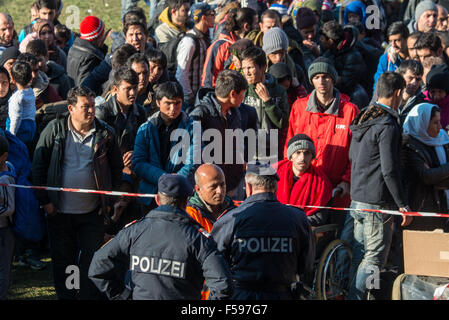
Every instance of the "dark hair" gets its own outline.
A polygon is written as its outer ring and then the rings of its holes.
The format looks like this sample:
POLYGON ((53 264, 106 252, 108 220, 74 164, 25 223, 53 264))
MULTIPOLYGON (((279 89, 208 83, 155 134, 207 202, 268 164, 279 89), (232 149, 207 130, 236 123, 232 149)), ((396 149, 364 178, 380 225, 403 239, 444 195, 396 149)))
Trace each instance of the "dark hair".
POLYGON ((112 85, 119 86, 120 86, 121 82, 124 81, 129 83, 129 84, 137 86, 139 82, 139 79, 137 73, 133 70, 127 67, 121 67, 113 73, 113 78, 112 85))
POLYGON ((111 63, 113 69, 116 70, 123 66, 125 66, 127 62, 130 57, 137 53, 137 51, 135 47, 130 44, 126 43, 125 43, 115 50, 112 56, 111 63))
POLYGON ((432 107, 429 121, 434 117, 437 112, 440 112, 440 108, 439 107, 435 105, 436 106, 432 107))
POLYGON ((38 64, 38 60, 37 60, 36 56, 30 53, 22 53, 17 57, 16 62, 24 62, 32 65, 36 65, 38 64))
POLYGON ((9 152, 9 143, 6 137, 2 135, 0 135, 0 155, 1 157, 4 153, 9 152))
POLYGON ((132 26, 140 26, 142 29, 145 36, 148 36, 148 30, 145 23, 144 23, 139 19, 133 19, 133 20, 126 22, 125 26, 124 24, 123 32, 126 37, 127 30, 132 26))
POLYGON ((425 32, 420 35, 417 39, 415 45, 414 44, 415 49, 421 49, 428 48, 432 51, 437 53, 438 49, 442 48, 441 39, 433 32, 425 32))
POLYGON ((229 32, 237 31, 242 30, 243 27, 245 23, 252 25, 254 21, 254 16, 257 15, 256 11, 250 8, 237 8, 239 9, 234 9, 229 12, 226 20, 224 24, 225 30, 229 32))
POLYGON ((395 22, 394 22, 388 27, 387 32, 387 38, 391 36, 392 35, 400 34, 402 38, 402 39, 406 39, 409 35, 409 31, 406 25, 401 21, 397 21, 395 22))
POLYGON ((8 81, 9 82, 11 81, 9 73, 4 66, 0 66, 0 74, 2 74, 2 73, 7 75, 8 81))
POLYGON ((38 1, 35 1, 30 7, 30 9, 35 9, 39 10, 39 8, 38 1))
POLYGON ((182 99, 184 98, 184 94, 183 90, 181 86, 178 82, 168 81, 159 85, 155 90, 155 99, 158 101, 162 100, 165 96, 168 99, 176 99, 180 98, 182 99))
POLYGON ((29 64, 25 62, 21 61, 16 61, 13 65, 11 71, 11 77, 12 77, 14 81, 23 86, 25 86, 29 84, 32 79, 32 70, 29 64))
POLYGON ((158 197, 161 204, 162 205, 166 205, 178 208, 185 208, 187 204, 188 200, 188 197, 176 197, 168 196, 159 192, 158 193, 158 197))
POLYGON ((79 97, 91 97, 95 98, 95 94, 92 90, 87 87, 83 86, 77 86, 69 90, 67 97, 67 101, 68 105, 72 105, 73 106, 77 104, 78 98, 79 97))
POLYGON ((245 50, 250 47, 254 47, 254 43, 250 40, 246 38, 243 38, 236 41, 236 42, 229 46, 229 51, 235 56, 240 59, 241 53, 245 50))
POLYGON ((215 92, 217 97, 226 98, 230 94, 233 89, 239 94, 242 90, 247 90, 248 86, 247 82, 244 76, 240 73, 234 70, 224 70, 219 73, 216 81, 215 92))
POLYGON ((66 25, 60 24, 58 24, 54 26, 54 32, 57 36, 66 40, 67 41, 69 40, 71 36, 71 32, 70 29, 68 29, 66 25))
POLYGON ((167 0, 168 7, 169 9, 169 14, 171 10, 179 10, 185 3, 189 3, 190 5, 190 1, 188 0, 167 0))
POLYGON ((262 13, 260 20, 260 22, 262 22, 264 18, 276 19, 279 23, 281 21, 281 17, 279 13, 279 12, 275 11, 277 10, 268 9, 262 13))
POLYGON ((148 67, 149 67, 149 63, 145 55, 145 54, 139 52, 134 54, 130 57, 129 57, 126 64, 128 68, 131 68, 132 64, 136 63, 137 64, 144 64, 148 67))
POLYGON ((408 71, 406 70, 410 70, 414 75, 418 76, 422 76, 423 74, 423 67, 420 61, 410 59, 402 62, 395 72, 397 72, 403 76, 408 71))
POLYGON ((123 25, 125 25, 130 22, 136 20, 138 20, 146 26, 147 22, 145 13, 143 9, 139 7, 133 7, 133 8, 126 12, 123 18, 123 25))
POLYGON ((255 64, 261 67, 265 67, 267 63, 266 59, 266 55, 264 51, 260 48, 255 46, 254 47, 250 47, 244 50, 241 55, 240 60, 242 61, 248 59, 252 60, 256 63, 255 64))
POLYGON ((47 8, 53 10, 58 10, 59 8, 59 4, 57 0, 38 0, 38 6, 39 10, 43 8, 47 8))
POLYGON ((335 43, 339 43, 340 41, 344 40, 345 36, 343 27, 336 21, 333 20, 325 22, 319 31, 321 35, 322 35, 329 39, 333 40, 335 43))
POLYGON ((150 49, 146 51, 145 55, 148 61, 151 62, 155 63, 161 66, 163 67, 161 68, 166 68, 167 66, 167 58, 166 56, 161 50, 157 49, 150 49))
POLYGON ((26 47, 26 53, 29 53, 37 57, 40 56, 47 56, 48 52, 46 44, 43 40, 37 39, 29 42, 26 47))
POLYGON ((394 92, 398 90, 402 90, 406 85, 404 78, 398 73, 394 72, 384 72, 379 78, 377 83, 378 95, 379 98, 390 98, 393 96, 394 92))

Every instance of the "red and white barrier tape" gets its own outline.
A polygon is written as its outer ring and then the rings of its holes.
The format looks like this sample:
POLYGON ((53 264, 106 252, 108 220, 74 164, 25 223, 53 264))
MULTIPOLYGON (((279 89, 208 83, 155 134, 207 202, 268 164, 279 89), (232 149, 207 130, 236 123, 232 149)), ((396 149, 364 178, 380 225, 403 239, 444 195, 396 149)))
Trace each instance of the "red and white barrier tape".
MULTIPOLYGON (((133 197, 155 197, 155 194, 144 194, 113 191, 94 190, 86 189, 67 188, 55 187, 33 186, 29 186, 13 184, 0 184, 0 186, 22 188, 39 190, 71 192, 82 193, 98 194, 103 195, 118 196, 133 197)), ((388 214, 395 215, 420 216, 425 217, 444 217, 449 218, 449 214, 438 213, 422 212, 411 212, 403 213, 394 210, 390 210, 366 209, 342 208, 336 207, 314 206, 302 206, 294 205, 295 207, 308 208, 323 209, 339 211, 358 211, 378 213, 388 214)))

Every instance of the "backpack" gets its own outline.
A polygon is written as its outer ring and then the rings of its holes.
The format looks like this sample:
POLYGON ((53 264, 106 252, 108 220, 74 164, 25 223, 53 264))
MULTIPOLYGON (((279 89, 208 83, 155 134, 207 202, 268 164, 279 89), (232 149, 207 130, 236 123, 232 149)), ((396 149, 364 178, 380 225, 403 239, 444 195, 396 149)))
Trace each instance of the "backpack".
MULTIPOLYGON (((36 242, 41 240, 44 236, 45 232, 45 219, 42 213, 33 189, 15 188, 15 212, 12 219, 13 225, 13 230, 16 236, 22 239, 36 242)), ((8 161, 13 164, 15 171, 15 175, 11 174, 16 180, 16 184, 20 185, 31 186, 32 184, 27 180, 31 172, 31 162, 28 157, 28 150, 24 143, 8 131, 4 131, 4 135, 7 139, 9 143, 8 161)), ((7 174, 5 171, 3 174, 7 174)))
POLYGON ((179 43, 184 37, 184 36, 192 38, 195 42, 195 49, 194 54, 192 59, 194 59, 200 54, 198 49, 199 45, 199 41, 197 37, 192 33, 188 33, 180 32, 178 35, 167 42, 159 45, 160 50, 166 55, 167 59, 167 68, 169 75, 170 81, 176 81, 176 76, 175 78, 177 66, 177 50, 179 43))
POLYGON ((59 116, 64 114, 68 112, 68 104, 66 100, 53 103, 49 103, 44 105, 36 111, 35 121, 36 123, 36 136, 39 136, 42 131, 44 130, 48 123, 59 116))

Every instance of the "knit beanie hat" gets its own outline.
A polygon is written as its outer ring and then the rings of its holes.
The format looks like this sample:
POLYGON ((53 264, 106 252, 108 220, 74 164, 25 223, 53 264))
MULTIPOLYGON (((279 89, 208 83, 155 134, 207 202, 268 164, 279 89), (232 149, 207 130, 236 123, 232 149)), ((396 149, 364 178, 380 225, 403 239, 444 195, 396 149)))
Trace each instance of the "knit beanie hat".
POLYGON ((290 69, 286 63, 280 62, 270 66, 268 70, 268 73, 275 77, 277 80, 282 79, 288 76, 288 77, 292 78, 292 73, 290 69))
POLYGON ((310 27, 317 24, 317 18, 315 13, 310 9, 306 7, 303 7, 298 9, 296 17, 296 21, 297 29, 302 29, 310 27))
POLYGON ((283 49, 283 50, 287 51, 289 44, 289 40, 286 34, 285 33, 281 28, 277 27, 274 27, 264 33, 263 40, 263 51, 268 55, 279 50, 283 49))
POLYGON ((439 65, 434 65, 428 73, 426 79, 426 87, 428 90, 433 89, 440 89, 445 90, 448 95, 449 93, 449 67, 445 64, 437 64, 439 65))
POLYGON ((425 0, 420 2, 419 3, 416 7, 415 12, 415 21, 418 21, 422 14, 426 11, 430 10, 438 12, 438 10, 437 5, 433 2, 429 0, 425 0))
POLYGON ((104 22, 100 19, 94 16, 86 16, 88 17, 84 18, 80 25, 80 30, 81 36, 80 38, 85 40, 92 41, 93 41, 99 38, 104 34, 105 28, 104 22))
POLYGON ((324 57, 320 57, 316 59, 315 59, 309 67, 308 72, 308 77, 311 84, 312 82, 312 78, 317 74, 329 74, 332 78, 334 80, 334 84, 337 80, 338 76, 338 74, 331 61, 328 59, 324 57))
POLYGON ((301 150, 310 150, 312 153, 314 159, 316 156, 316 150, 313 141, 310 137, 305 134, 297 134, 290 139, 287 146, 287 159, 290 159, 291 157, 296 151, 301 150))

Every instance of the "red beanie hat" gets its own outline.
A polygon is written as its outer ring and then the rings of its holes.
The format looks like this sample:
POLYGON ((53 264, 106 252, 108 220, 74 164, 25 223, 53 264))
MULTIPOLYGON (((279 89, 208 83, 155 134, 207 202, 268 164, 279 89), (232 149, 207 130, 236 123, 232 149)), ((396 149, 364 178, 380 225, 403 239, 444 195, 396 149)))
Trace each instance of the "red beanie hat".
POLYGON ((80 25, 80 30, 81 36, 80 38, 85 40, 92 41, 102 36, 105 30, 105 26, 103 21, 100 19, 94 16, 86 16, 88 17, 84 18, 80 25))

